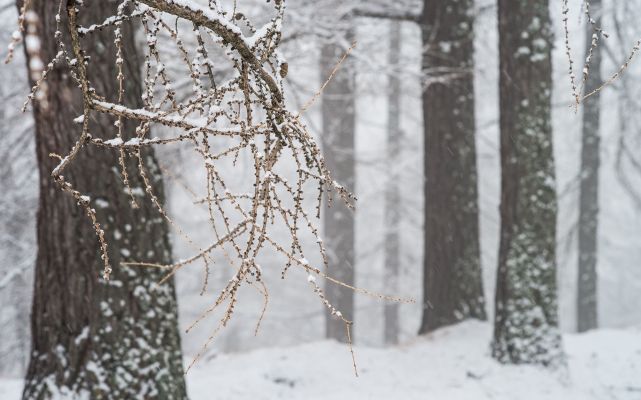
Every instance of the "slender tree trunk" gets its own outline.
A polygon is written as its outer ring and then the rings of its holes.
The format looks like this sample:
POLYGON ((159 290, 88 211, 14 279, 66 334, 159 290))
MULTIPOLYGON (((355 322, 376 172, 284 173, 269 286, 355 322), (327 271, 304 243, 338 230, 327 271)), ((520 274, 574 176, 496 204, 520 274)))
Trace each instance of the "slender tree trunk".
POLYGON ((551 122, 551 103, 552 77, 551 52, 553 40, 547 0, 498 0, 500 71, 500 143, 502 180, 500 213, 501 217, 500 245, 496 292, 495 322, 492 354, 497 360, 507 363, 531 363, 550 364, 559 361, 562 351, 558 328, 555 245, 557 208, 551 122))
POLYGON ((473 0, 457 0, 434 2, 426 0, 422 20, 423 50, 423 69, 427 75, 428 85, 423 94, 423 111, 425 138, 424 145, 425 202, 424 311, 419 333, 426 333, 439 327, 455 323, 466 318, 486 319, 480 260, 476 151, 475 140, 473 67, 473 22, 473 0))
MULTIPOLYGON (((400 206, 401 202, 398 167, 402 133, 400 127, 400 116, 401 108, 400 104, 401 82, 397 68, 400 63, 401 51, 401 23, 393 20, 390 24, 389 55, 388 63, 392 70, 389 75, 388 92, 388 109, 387 166, 388 180, 385 192, 385 242, 384 246, 385 262, 384 284, 388 292, 397 294, 399 287, 400 257, 400 233, 399 228, 401 215, 400 206)), ((399 336, 399 307, 397 303, 389 302, 384 305, 384 341, 388 344, 394 344, 398 342, 399 336)))
MULTIPOLYGON (((333 174, 333 178, 351 191, 355 191, 355 72, 350 62, 346 60, 325 89, 322 98, 322 142, 326 164, 333 174)), ((355 222, 354 213, 346 208, 340 201, 336 201, 331 208, 324 210, 324 240, 327 248, 330 275, 347 284, 353 284, 355 273, 355 222)), ((328 283, 326 290, 327 299, 349 320, 354 320, 354 295, 352 290, 334 284, 328 283)), ((321 78, 323 82, 330 74, 346 49, 334 43, 323 44, 321 55, 321 78)), ((328 314, 326 322, 326 336, 343 342, 347 341, 345 326, 341 320, 328 314)), ((354 34, 350 31, 345 36, 346 43, 351 43, 354 34)))
MULTIPOLYGON (((15 277, 11 283, 11 296, 14 303, 13 310, 15 314, 13 319, 9 322, 13 324, 14 341, 11 345, 13 362, 11 374, 16 374, 15 376, 20 377, 26 372, 30 343, 29 320, 29 312, 30 286, 31 280, 27 281, 27 275, 30 279, 31 275, 26 272, 26 271, 15 277)), ((24 220, 26 226, 33 228, 33 225, 24 220)))
MULTIPOLYGON (((596 328, 598 324, 597 307, 597 238, 599 201, 598 203, 599 171, 600 159, 599 155, 600 143, 599 131, 600 115, 600 96, 598 92, 584 101, 582 135, 581 176, 579 207, 578 238, 579 253, 578 259, 577 330, 581 332, 596 328)), ((601 82, 600 68, 601 62, 601 45, 592 50, 592 58, 588 76, 585 87, 585 94, 597 89, 601 82)), ((601 0, 592 0, 589 8, 598 26, 601 22, 601 0)), ((588 22, 586 30, 586 59, 590 51, 594 33, 592 26, 588 22)))
MULTIPOLYGON (((32 314, 32 351, 23 395, 23 399, 48 399, 56 396, 101 399, 186 399, 177 318, 177 307, 173 282, 158 286, 162 273, 154 269, 141 269, 119 265, 121 261, 138 260, 164 264, 171 262, 168 226, 148 200, 138 196, 139 209, 132 209, 118 170, 117 152, 93 147, 85 148, 65 175, 65 180, 90 197, 104 228, 114 271, 109 282, 101 278, 102 265, 96 236, 87 218, 71 197, 61 192, 49 175, 59 161, 49 154, 66 154, 78 138, 80 126, 71 121, 83 112, 80 93, 67 67, 55 67, 48 78, 48 108, 41 107, 37 101, 34 107, 37 158, 40 175, 40 198, 37 225, 38 252, 37 256, 32 314)), ((98 94, 113 102, 117 101, 116 59, 113 29, 107 28, 92 36, 90 81, 98 94)), ((141 107, 141 57, 134 44, 132 23, 128 20, 122 24, 126 91, 124 104, 131 107, 141 107)), ((51 60, 58 51, 54 38, 58 1, 31 0, 31 9, 38 15, 42 60, 51 60)), ((99 23, 115 13, 119 2, 100 0, 85 1, 79 6, 82 26, 99 23)), ((114 119, 102 115, 93 114, 89 130, 94 137, 106 139, 115 137, 114 119)), ((160 172, 152 150, 143 153, 156 194, 162 199, 164 195, 160 172)), ((136 193, 144 193, 144 187, 137 171, 135 158, 127 161, 131 185, 136 193)), ((136 126, 126 122, 123 130, 131 138, 136 126)), ((61 25, 65 31, 67 18, 63 13, 61 25)))

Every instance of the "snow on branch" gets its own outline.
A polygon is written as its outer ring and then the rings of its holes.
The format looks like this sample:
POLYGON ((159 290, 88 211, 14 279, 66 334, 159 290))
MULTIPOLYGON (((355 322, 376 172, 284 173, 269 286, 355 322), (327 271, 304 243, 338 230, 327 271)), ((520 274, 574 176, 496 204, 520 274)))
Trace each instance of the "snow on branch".
MULTIPOLYGON (((140 0, 140 2, 156 9, 190 21, 199 26, 203 26, 210 29, 217 35, 232 46, 241 56, 260 76, 268 86, 275 100, 281 103, 282 97, 279 86, 274 78, 264 70, 259 59, 256 55, 256 45, 258 40, 249 41, 244 37, 240 28, 226 19, 218 11, 203 7, 189 0, 140 0)), ((267 26, 263 29, 265 37, 272 35, 280 37, 280 23, 284 9, 284 0, 275 0, 277 15, 274 19, 272 27, 267 26)))
POLYGON ((589 0, 585 0, 582 11, 588 24, 588 28, 591 32, 591 39, 588 40, 587 52, 579 78, 576 75, 575 62, 572 56, 572 50, 570 44, 569 18, 570 8, 567 0, 563 0, 562 5, 562 17, 563 25, 565 50, 568 62, 568 71, 575 110, 578 110, 579 105, 589 98, 599 93, 605 88, 621 78, 630 65, 641 48, 641 39, 637 40, 632 47, 627 56, 621 63, 616 71, 590 91, 586 91, 586 85, 589 77, 592 72, 591 70, 594 54, 598 46, 603 46, 603 40, 609 38, 609 34, 601 27, 601 16, 602 10, 597 11, 598 16, 594 16, 591 8, 591 4, 589 0))
MULTIPOLYGON (((272 16, 264 26, 256 29, 243 14, 222 11, 216 1, 210 0, 208 8, 187 0, 123 0, 113 16, 85 27, 79 25, 79 17, 89 5, 73 0, 60 0, 60 14, 55 17, 59 32, 65 29, 69 35, 55 34, 60 52, 47 66, 29 98, 42 104, 41 96, 36 96, 54 64, 62 64, 69 69, 82 94, 83 114, 74 120, 79 126, 78 140, 51 173, 62 190, 72 196, 89 217, 98 238, 104 264, 103 277, 108 280, 112 271, 104 232, 90 198, 65 179, 64 172, 88 146, 119 152, 118 162, 124 185, 131 196, 133 208, 137 206, 125 162, 127 158, 135 160, 147 200, 193 249, 194 255, 170 265, 149 264, 141 260, 129 260, 125 265, 167 269, 166 281, 179 270, 197 262, 205 265, 201 295, 205 293, 214 252, 220 252, 235 272, 213 303, 193 325, 225 305, 219 328, 226 326, 234 311, 241 285, 249 284, 265 297, 264 314, 269 293, 262 278, 261 259, 280 256, 284 264, 280 274, 283 279, 291 267, 310 275, 388 301, 406 301, 350 286, 327 275, 327 255, 317 227, 323 196, 331 204, 333 196, 338 196, 350 209, 355 199, 348 190, 332 179, 317 143, 301 120, 301 112, 288 110, 284 99, 282 80, 287 74, 287 64, 278 53, 285 2, 281 0, 271 2, 272 16), (212 234, 210 245, 202 248, 172 219, 152 187, 151 170, 142 154, 143 147, 179 144, 190 147, 202 166, 206 182, 194 204, 206 209, 212 234), (113 30, 116 57, 113 61, 117 75, 117 102, 106 102, 108 93, 99 93, 90 80, 93 64, 84 46, 91 43, 90 36, 99 30, 113 30), (147 39, 144 51, 142 108, 132 108, 125 104, 125 77, 123 45, 125 22, 137 25, 147 39), (96 114, 106 116, 114 122, 113 137, 91 136, 91 121, 96 114), (324 266, 323 270, 308 263, 301 235, 310 235, 324 266), (252 164, 247 176, 239 177, 241 169, 225 170, 223 163, 235 165, 240 158, 252 164), (303 200, 316 194, 316 207, 309 211, 303 200), (192 88, 179 96, 176 87, 187 80, 192 88), (167 136, 151 137, 151 130, 161 128, 172 133, 167 136), (285 242, 273 232, 279 227, 289 231, 285 242), (125 120, 136 123, 135 132, 125 132, 125 120), (239 182, 250 182, 237 194, 231 194, 239 182), (227 63, 225 73, 220 72, 221 59, 227 63), (180 56, 167 52, 168 47, 174 48, 180 56)), ((351 322, 328 302, 313 279, 312 288, 331 313, 344 322, 349 335, 351 322)), ((215 338, 213 334, 202 350, 215 338)))

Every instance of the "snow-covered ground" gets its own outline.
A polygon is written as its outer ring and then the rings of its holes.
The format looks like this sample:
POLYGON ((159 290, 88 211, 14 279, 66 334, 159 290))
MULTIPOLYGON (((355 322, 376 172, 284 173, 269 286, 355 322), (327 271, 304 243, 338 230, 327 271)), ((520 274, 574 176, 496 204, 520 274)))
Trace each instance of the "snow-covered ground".
MULTIPOLYGON (((395 347, 385 349, 364 347, 355 348, 360 377, 355 378, 349 351, 346 346, 327 341, 311 343, 293 347, 263 349, 244 353, 224 354, 206 357, 187 376, 191 400, 272 400, 276 399, 327 400, 339 399, 468 400, 544 400, 548 399, 569 400, 641 400, 641 327, 619 330, 600 330, 584 334, 568 334, 563 337, 567 356, 567 368, 551 371, 536 366, 503 366, 493 361, 488 354, 488 343, 491 333, 491 324, 469 321, 395 347)), ((21 381, 0 381, 0 400, 19 399, 21 381)))

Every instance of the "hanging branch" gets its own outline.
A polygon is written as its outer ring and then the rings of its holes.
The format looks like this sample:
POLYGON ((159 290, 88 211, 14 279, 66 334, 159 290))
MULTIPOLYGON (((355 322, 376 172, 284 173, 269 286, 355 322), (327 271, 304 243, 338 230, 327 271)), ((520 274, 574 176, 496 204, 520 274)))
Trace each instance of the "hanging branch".
MULTIPOLYGON (((187 0, 123 0, 116 15, 87 27, 78 24, 83 4, 74 0, 60 0, 57 24, 66 17, 70 52, 59 29, 56 35, 60 51, 44 72, 43 77, 57 63, 66 63, 82 94, 83 114, 75 120, 81 125, 78 141, 52 172, 52 176, 63 191, 73 196, 89 217, 98 238, 104 264, 103 277, 108 280, 112 271, 104 233, 89 196, 83 194, 64 179, 64 172, 88 146, 119 152, 118 162, 125 186, 133 197, 124 163, 125 157, 135 158, 148 200, 194 250, 194 255, 170 265, 149 264, 141 260, 124 265, 166 269, 167 273, 161 283, 181 269, 200 261, 206 265, 201 294, 205 293, 214 252, 221 252, 234 271, 232 278, 190 329, 220 306, 227 304, 222 319, 203 349, 214 339, 216 333, 229 322, 238 300, 239 288, 244 284, 253 285, 264 297, 263 315, 268 301, 268 294, 259 260, 264 253, 279 254, 286 260, 280 275, 285 279, 287 268, 294 267, 306 272, 313 290, 332 314, 344 322, 348 333, 352 323, 327 301, 315 281, 317 277, 368 295, 391 301, 412 301, 377 294, 345 284, 328 275, 326 252, 317 227, 322 196, 336 194, 350 209, 355 197, 330 177, 318 145, 303 123, 299 112, 290 112, 285 105, 282 80, 287 74, 287 64, 277 52, 284 10, 284 0, 273 1, 273 18, 258 30, 242 15, 234 13, 230 19, 214 0, 205 8, 187 0), (188 145, 200 159, 206 178, 205 195, 194 202, 206 207, 212 232, 211 245, 200 248, 171 218, 153 191, 145 159, 142 155, 143 147, 176 144, 188 145), (143 108, 135 109, 123 104, 124 76, 121 44, 123 33, 119 26, 126 20, 139 21, 146 36, 144 71, 143 108), (113 29, 117 57, 114 61, 118 74, 117 103, 106 102, 106 93, 98 93, 91 83, 92 62, 85 50, 93 33, 103 29, 113 29), (241 154, 252 162, 251 183, 241 194, 230 191, 240 180, 236 173, 227 175, 221 167, 224 162, 236 163, 241 154), (93 138, 90 121, 98 112, 114 120, 114 135, 110 138, 93 138), (315 238, 324 269, 313 266, 306 259, 301 237, 305 232, 315 238), (234 73, 224 81, 216 76, 215 65, 210 55, 225 53, 234 73), (316 187, 317 214, 311 218, 302 201, 310 187, 316 187), (176 82, 186 77, 192 82, 192 90, 181 100, 176 97, 176 82), (180 62, 189 76, 172 74, 166 62, 180 62), (284 226, 289 230, 287 246, 276 239, 275 228, 284 226), (172 133, 165 137, 149 137, 153 126, 166 127, 172 133), (181 56, 177 58, 163 53, 158 45, 175 46, 181 56), (123 132, 125 119, 137 123, 135 132, 123 132), (252 34, 248 38, 237 24, 243 22, 252 34), (179 22, 192 28, 186 30, 178 30, 179 22), (218 49, 205 49, 205 43, 213 43, 218 49), (168 22, 167 16, 175 17, 175 22, 168 22), (184 43, 197 43, 194 49, 184 43)), ((41 89, 40 80, 29 99, 38 102, 40 97, 32 95, 41 89)))
POLYGON ((613 84, 624 74, 641 48, 641 39, 637 40, 628 53, 626 59, 619 65, 618 69, 605 80, 595 89, 585 94, 585 85, 589 76, 593 53, 597 46, 601 45, 601 39, 610 37, 597 23, 591 13, 589 0, 584 0, 583 5, 583 12, 593 33, 588 53, 583 66, 580 84, 577 84, 577 79, 574 70, 574 61, 571 54, 569 26, 568 23, 570 10, 568 4, 568 0, 563 0, 562 5, 563 25, 565 41, 565 50, 568 61, 569 74, 575 110, 578 110, 578 106, 588 98, 602 91, 604 88, 613 84))

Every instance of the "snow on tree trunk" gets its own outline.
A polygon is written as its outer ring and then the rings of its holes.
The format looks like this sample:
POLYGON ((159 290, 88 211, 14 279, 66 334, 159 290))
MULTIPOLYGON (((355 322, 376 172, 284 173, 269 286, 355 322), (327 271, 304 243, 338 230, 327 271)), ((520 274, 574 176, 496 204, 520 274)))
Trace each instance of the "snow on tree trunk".
MULTIPOLYGON (((401 201, 399 179, 399 160, 402 136, 400 127, 401 97, 401 81, 398 70, 401 54, 401 23, 393 20, 390 24, 389 53, 389 64, 392 71, 389 76, 388 88, 387 167, 388 180, 385 190, 385 236, 384 253, 385 261, 384 286, 388 292, 396 294, 399 290, 400 256, 400 235, 401 201)), ((390 302, 384 305, 384 341, 388 344, 394 344, 398 342, 399 334, 399 304, 390 302)))
MULTIPOLYGON (((42 100, 35 103, 36 147, 40 177, 40 200, 37 224, 38 245, 32 314, 32 349, 23 399, 45 399, 60 394, 64 396, 84 396, 94 399, 181 399, 186 397, 177 319, 177 307, 173 282, 156 285, 165 274, 159 270, 120 266, 121 261, 140 260, 164 264, 172 263, 167 224, 150 202, 138 201, 139 208, 129 207, 130 198, 118 172, 118 151, 108 152, 92 147, 78 155, 79 162, 66 170, 66 174, 82 192, 87 194, 103 225, 109 246, 109 257, 115 267, 109 281, 100 278, 103 266, 96 236, 84 213, 71 196, 61 194, 50 174, 60 161, 49 154, 66 154, 77 139, 80 126, 71 121, 83 112, 81 94, 67 67, 57 66, 51 72, 48 79, 48 108, 42 107, 42 100)), ((116 55, 113 28, 106 28, 92 37, 90 79, 97 92, 108 96, 107 101, 117 101, 117 72, 114 66, 116 55)), ((141 56, 134 45, 131 21, 124 21, 120 28, 124 32, 122 45, 124 52, 125 93, 124 104, 141 109, 141 56)), ((31 10, 39 17, 40 59, 50 60, 59 52, 54 37, 58 2, 49 0, 31 0, 31 10)), ((100 22, 116 13, 117 2, 92 0, 82 5, 81 23, 88 24, 100 22)), ((114 119, 101 114, 91 118, 90 131, 94 138, 111 138, 114 134, 114 119)), ((156 195, 163 197, 161 174, 152 150, 143 152, 156 195)), ((144 196, 143 184, 134 159, 128 159, 129 184, 136 196, 144 196)), ((123 132, 133 137, 135 123, 125 122, 123 132)), ((62 28, 66 24, 63 1, 62 28)))
POLYGON ((480 260, 479 225, 475 131, 473 72, 474 63, 473 40, 473 10, 474 2, 470 0, 453 0, 441 2, 426 1, 421 22, 423 42, 423 69, 426 74, 427 86, 423 94, 425 200, 424 311, 419 333, 425 333, 442 326, 455 323, 466 318, 486 319, 480 260))
MULTIPOLYGON (((355 80, 353 66, 346 59, 324 90, 322 100, 322 133, 321 137, 326 167, 333 172, 333 178, 350 191, 355 191, 355 80)), ((355 220, 353 212, 339 202, 334 202, 332 207, 325 209, 323 214, 324 228, 324 239, 329 262, 329 275, 346 284, 353 285, 355 273, 355 220)), ((348 288, 328 283, 325 288, 327 300, 349 320, 354 319, 354 292, 348 288)), ((329 77, 335 66, 345 52, 345 48, 336 43, 327 43, 322 45, 321 56, 321 80, 324 81, 329 77)), ((329 313, 326 317, 326 336, 343 342, 348 342, 345 324, 339 319, 329 313)), ((349 30, 345 35, 345 42, 351 43, 354 34, 349 30)))
MULTIPOLYGON (((600 94, 597 92, 583 101, 583 116, 580 191, 579 204, 578 243, 579 252, 578 259, 577 328, 580 333, 598 326, 597 310, 597 248, 599 171, 600 159, 599 155, 600 143, 599 131, 600 115, 600 94)), ((592 25, 588 23, 586 27, 586 59, 592 51, 588 77, 585 83, 584 93, 592 93, 601 83, 600 65, 601 61, 601 46, 592 47, 593 35, 597 35, 592 25)), ((590 5, 591 13, 597 26, 601 26, 601 0, 591 0, 590 5)))
POLYGON ((551 123, 551 91, 552 87, 551 52, 553 40, 547 0, 499 0, 500 108, 501 198, 500 212, 501 218, 499 260, 497 277, 494 336, 492 346, 492 356, 503 363, 530 363, 553 364, 561 359, 562 351, 558 323, 555 246, 557 206, 551 123))

